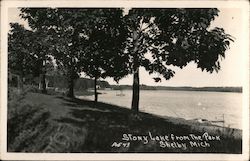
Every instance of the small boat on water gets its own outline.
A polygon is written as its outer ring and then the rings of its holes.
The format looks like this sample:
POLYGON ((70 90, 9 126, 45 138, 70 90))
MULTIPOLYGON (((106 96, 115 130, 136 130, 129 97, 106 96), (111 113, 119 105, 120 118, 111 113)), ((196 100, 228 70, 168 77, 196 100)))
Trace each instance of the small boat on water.
MULTIPOLYGON (((224 124, 225 122, 225 120, 210 120, 199 118, 193 120, 200 123, 210 123, 208 124, 217 123, 223 123, 224 124)), ((223 125, 223 126, 224 126, 224 125, 223 125)))
POLYGON ((120 93, 116 93, 116 96, 125 96, 125 95, 121 89, 121 92, 120 93))
POLYGON ((125 94, 116 94, 116 96, 125 96, 125 94))
POLYGON ((206 123, 210 122, 206 119, 198 118, 193 120, 196 121, 200 123, 206 123))

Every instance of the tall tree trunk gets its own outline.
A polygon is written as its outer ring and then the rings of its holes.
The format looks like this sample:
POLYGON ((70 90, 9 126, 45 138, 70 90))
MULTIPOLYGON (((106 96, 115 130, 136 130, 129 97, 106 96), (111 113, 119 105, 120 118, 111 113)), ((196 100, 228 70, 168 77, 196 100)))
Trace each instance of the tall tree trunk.
POLYGON ((97 77, 95 77, 94 80, 94 89, 95 97, 94 101, 97 102, 98 100, 97 86, 97 77))
POLYGON ((68 82, 68 88, 69 90, 67 96, 71 98, 74 98, 74 78, 73 74, 75 73, 71 72, 70 75, 68 82))
POLYGON ((68 88, 69 90, 67 96, 71 98, 74 98, 75 97, 74 92, 74 79, 75 79, 73 70, 70 70, 68 84, 68 88))
POLYGON ((42 89, 42 93, 47 93, 46 86, 46 74, 45 63, 46 63, 43 59, 42 61, 42 66, 43 64, 42 69, 42 79, 41 77, 42 81, 41 79, 42 89))
POLYGON ((43 94, 47 93, 46 86, 46 76, 44 72, 42 75, 42 81, 41 79, 42 87, 42 93, 45 93, 43 94))
POLYGON ((134 71, 133 78, 133 89, 132 102, 132 106, 131 108, 133 112, 138 112, 139 110, 139 87, 140 89, 139 84, 139 66, 135 72, 134 71))
POLYGON ((68 83, 68 88, 69 90, 67 96, 71 98, 74 98, 74 81, 71 77, 68 83))
POLYGON ((23 82, 25 74, 24 70, 25 66, 24 68, 23 64, 21 64, 22 66, 21 65, 21 70, 19 74, 17 74, 17 84, 18 94, 22 93, 20 92, 23 91, 24 81, 23 82))
POLYGON ((133 53, 134 57, 133 68, 134 73, 133 74, 133 88, 132 103, 131 107, 132 111, 137 113, 139 110, 139 89, 140 91, 139 86, 139 64, 138 59, 139 59, 137 54, 138 50, 139 42, 138 43, 139 39, 138 41, 139 36, 136 30, 134 31, 133 32, 133 36, 134 46, 133 53))

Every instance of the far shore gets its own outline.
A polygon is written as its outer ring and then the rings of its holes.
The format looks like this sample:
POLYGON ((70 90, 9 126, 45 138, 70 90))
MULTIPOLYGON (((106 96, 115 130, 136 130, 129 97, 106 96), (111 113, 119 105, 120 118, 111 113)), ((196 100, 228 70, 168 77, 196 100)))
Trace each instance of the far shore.
MULTIPOLYGON (((200 87, 182 86, 178 86, 174 87, 170 86, 156 86, 140 85, 140 90, 161 90, 178 91, 197 91, 214 92, 231 92, 242 93, 242 87, 200 87)), ((107 89, 118 90, 132 90, 132 86, 130 85, 112 85, 110 86, 112 87, 107 89)))
MULTIPOLYGON (((167 87, 161 88, 163 87, 152 86, 157 88, 140 88, 141 91, 157 91, 155 90, 162 91, 181 91, 188 92, 186 91, 196 92, 194 91, 201 92, 223 92, 238 93, 242 93, 242 88, 240 87, 167 87)), ((121 88, 122 87, 116 88, 101 88, 97 89, 99 95, 100 94, 104 94, 106 93, 102 91, 132 91, 132 87, 128 86, 130 87, 125 86, 127 87, 121 88)), ((75 93, 76 95, 81 96, 87 96, 94 95, 94 89, 88 89, 84 90, 76 90, 75 93)))

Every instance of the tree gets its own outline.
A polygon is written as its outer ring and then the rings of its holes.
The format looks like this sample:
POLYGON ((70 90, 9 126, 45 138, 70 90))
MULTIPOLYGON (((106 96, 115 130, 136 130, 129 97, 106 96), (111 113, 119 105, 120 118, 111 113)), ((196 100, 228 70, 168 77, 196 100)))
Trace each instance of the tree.
POLYGON ((82 71, 88 76, 94 79, 95 103, 98 99, 97 88, 97 80, 100 78, 113 77, 115 81, 117 81, 127 74, 126 68, 127 70, 126 64, 124 60, 128 59, 126 54, 123 53, 124 47, 124 43, 126 39, 126 34, 122 17, 122 9, 88 9, 87 12, 90 17, 88 19, 90 24, 87 33, 88 39, 87 46, 83 46, 85 51, 85 53, 81 60, 84 60, 84 63, 82 63, 82 71))
MULTIPOLYGON (((53 49, 53 55, 56 61, 57 67, 65 74, 68 79, 68 84, 69 88, 68 95, 70 97, 74 97, 74 82, 79 76, 80 72, 84 72, 90 77, 95 79, 95 97, 97 101, 97 94, 96 87, 97 79, 109 76, 115 76, 116 81, 122 77, 122 76, 120 71, 113 68, 115 67, 122 68, 122 63, 116 64, 121 61, 126 55, 122 52, 122 44, 125 40, 122 29, 123 29, 122 20, 122 9, 88 9, 56 8, 54 9, 28 8, 21 9, 23 18, 28 20, 30 27, 37 31, 45 31, 52 36, 51 44, 49 49, 53 49)), ((43 45, 39 43, 38 47, 43 45)))
POLYGON ((23 88, 23 81, 25 77, 29 74, 33 74, 32 73, 34 58, 31 54, 30 50, 29 50, 31 43, 30 45, 30 40, 28 39, 32 33, 31 31, 27 30, 21 25, 17 23, 10 23, 11 29, 8 35, 8 65, 11 73, 17 74, 19 77, 18 84, 18 88, 23 88))
POLYGON ((79 64, 80 66, 80 56, 85 53, 81 50, 80 45, 84 46, 86 37, 85 36, 85 32, 88 26, 87 23, 87 18, 86 14, 85 9, 80 9, 54 8, 21 8, 23 18, 28 20, 29 26, 33 29, 37 31, 46 31, 49 37, 51 37, 50 41, 50 45, 49 49, 51 50, 52 55, 56 62, 57 68, 67 77, 68 81, 68 97, 74 97, 74 84, 75 80, 79 77, 80 69, 79 64), (78 28, 75 28, 77 24, 78 28))
POLYGON ((88 29, 90 24, 89 21, 88 13, 86 9, 76 9, 62 8, 53 10, 54 14, 51 20, 53 24, 53 28, 55 35, 54 40, 56 40, 54 48, 54 53, 58 67, 66 76, 68 80, 68 97, 74 97, 74 84, 80 73, 82 64, 85 64, 85 59, 81 59, 85 57, 85 56, 88 37, 86 32, 88 29))
POLYGON ((37 59, 35 63, 36 73, 36 75, 41 75, 42 93, 47 93, 46 84, 46 74, 53 71, 55 67, 54 68, 53 58, 51 50, 51 36, 48 31, 43 29, 44 30, 37 30, 33 32, 32 37, 32 46, 33 54, 37 59))
POLYGON ((52 40, 51 24, 48 22, 51 22, 47 20, 51 17, 52 11, 51 9, 41 8, 23 8, 22 7, 20 16, 25 20, 28 20, 29 27, 33 30, 32 35, 30 35, 31 48, 33 53, 33 56, 37 58, 37 60, 35 63, 35 67, 37 74, 41 74, 42 92, 47 94, 45 78, 46 79, 47 68, 51 68, 53 65, 52 59, 53 59, 51 47, 53 43, 52 40))
POLYGON ((80 72, 85 72, 85 74, 94 79, 95 95, 95 101, 97 101, 97 91, 96 86, 98 78, 104 78, 108 76, 112 77, 116 80, 120 79, 124 74, 116 68, 125 68, 121 65, 127 65, 124 63, 119 63, 126 55, 122 51, 122 46, 125 40, 122 22, 122 9, 77 9, 61 8, 59 9, 55 9, 53 14, 55 18, 51 17, 51 22, 53 19, 53 26, 52 28, 56 34, 55 40, 57 40, 55 47, 56 49, 54 53, 58 67, 64 70, 69 81, 69 97, 74 97, 74 82, 79 76, 80 72))
MULTIPOLYGON (((232 40, 230 35, 226 34, 223 29, 219 28, 211 29, 209 28, 211 21, 213 21, 218 14, 219 10, 214 8, 202 9, 183 9, 179 8, 167 9, 156 9, 132 8, 125 17, 127 26, 129 30, 129 36, 127 40, 127 46, 126 51, 130 57, 130 63, 131 69, 130 71, 133 75, 133 85, 132 108, 133 111, 138 112, 139 108, 139 67, 144 67, 150 74, 155 73, 162 75, 165 79, 169 79, 174 76, 175 72, 169 68, 170 65, 182 68, 186 66, 190 62, 196 62, 197 67, 212 73, 214 71, 218 72, 220 68, 220 58, 225 58, 225 52, 232 40)), ((161 81, 161 77, 153 77, 156 82, 161 81)))

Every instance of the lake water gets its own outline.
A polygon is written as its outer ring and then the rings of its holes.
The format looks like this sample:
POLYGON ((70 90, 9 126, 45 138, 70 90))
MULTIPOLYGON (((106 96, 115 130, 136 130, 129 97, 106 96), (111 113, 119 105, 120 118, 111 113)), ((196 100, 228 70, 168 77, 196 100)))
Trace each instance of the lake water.
MULTIPOLYGON (((223 116, 224 114, 225 126, 235 128, 242 129, 242 93, 220 92, 214 92, 192 91, 179 91, 157 90, 141 90, 140 95, 139 110, 141 111, 159 115, 164 116, 178 117, 190 120, 193 119, 200 119, 198 118, 206 119, 211 121, 218 120, 223 120, 223 116)), ((125 107, 130 108, 132 99, 132 90, 126 90, 122 91, 124 95, 125 96, 117 96, 121 91, 117 91, 109 90, 99 90, 98 92, 105 93, 98 96, 98 101, 108 103, 125 107)), ((95 96, 80 96, 80 98, 88 99, 93 100, 95 96)), ((222 123, 218 123, 218 125, 223 125, 222 123)))

